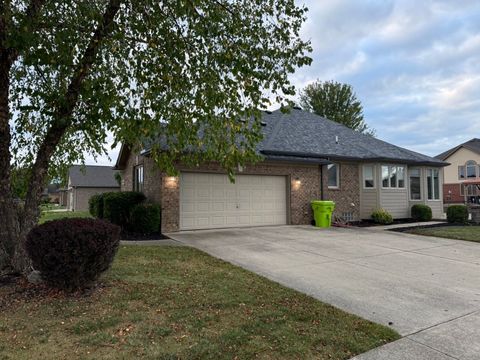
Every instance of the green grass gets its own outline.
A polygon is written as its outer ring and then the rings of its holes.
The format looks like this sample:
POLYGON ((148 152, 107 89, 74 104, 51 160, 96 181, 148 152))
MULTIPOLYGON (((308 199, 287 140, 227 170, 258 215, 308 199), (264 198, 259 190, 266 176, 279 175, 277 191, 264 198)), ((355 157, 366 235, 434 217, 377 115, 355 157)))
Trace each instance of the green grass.
POLYGON ((480 226, 472 226, 467 225, 463 226, 449 226, 415 229, 408 232, 420 235, 432 236, 453 239, 463 240, 476 242, 480 242, 480 226))
POLYGON ((74 212, 70 211, 60 211, 56 212, 52 211, 42 211, 41 214, 39 221, 39 225, 47 221, 55 220, 65 218, 87 218, 92 216, 86 211, 78 211, 74 212))
POLYGON ((55 358, 84 359, 247 359, 251 358, 272 359, 347 359, 357 354, 399 338, 399 334, 390 329, 349 314, 295 291, 188 247, 146 247, 122 246, 112 268, 103 279, 105 285, 89 296, 71 297, 61 295, 27 298, 18 288, 14 291, 8 286, 0 287, 0 298, 8 299, 8 305, 0 308, 0 359, 51 359, 55 358))

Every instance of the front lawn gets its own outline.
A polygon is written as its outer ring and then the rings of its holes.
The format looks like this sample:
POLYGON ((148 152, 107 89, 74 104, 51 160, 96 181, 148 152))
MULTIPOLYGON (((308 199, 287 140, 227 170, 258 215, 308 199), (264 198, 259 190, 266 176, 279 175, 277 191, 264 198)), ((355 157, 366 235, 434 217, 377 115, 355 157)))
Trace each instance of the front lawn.
POLYGON ((132 358, 153 359, 244 359, 257 357, 265 359, 295 358, 308 359, 346 359, 400 337, 392 330, 349 314, 259 276, 188 247, 156 247, 122 246, 111 270, 104 279, 104 284, 89 296, 67 296, 46 290, 41 291, 23 282, 0 286, 0 359, 128 359, 132 358))
POLYGON ((409 231, 409 232, 414 234, 432 236, 453 239, 464 240, 476 242, 480 242, 480 226, 445 226, 425 228, 413 229, 409 231))
POLYGON ((63 218, 84 218, 91 217, 91 216, 88 211, 74 211, 76 212, 68 211, 42 211, 41 214, 39 221, 39 225, 47 221, 55 220, 63 218))

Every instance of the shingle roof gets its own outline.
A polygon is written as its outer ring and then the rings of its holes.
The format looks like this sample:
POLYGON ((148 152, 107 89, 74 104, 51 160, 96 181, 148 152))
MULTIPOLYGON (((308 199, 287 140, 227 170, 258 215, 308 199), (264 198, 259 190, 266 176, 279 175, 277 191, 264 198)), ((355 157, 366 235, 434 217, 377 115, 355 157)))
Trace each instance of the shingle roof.
POLYGON ((264 115, 262 119, 266 124, 264 128, 264 139, 257 147, 259 152, 266 155, 289 156, 298 156, 314 158, 322 158, 330 160, 392 161, 397 161, 412 164, 422 164, 436 166, 444 166, 448 164, 437 159, 399 147, 367 135, 356 132, 342 125, 312 113, 298 109, 292 109, 290 113, 285 114, 278 110, 264 115))
POLYGON ((436 158, 440 159, 441 160, 445 160, 451 155, 455 152, 462 147, 466 148, 478 154, 480 154, 480 139, 476 138, 474 138, 466 142, 448 150, 436 156, 436 158))
MULTIPOLYGON (((444 161, 402 148, 370 136, 352 130, 338 123, 295 107, 288 113, 283 113, 279 110, 272 112, 265 112, 262 117, 263 127, 263 139, 257 146, 257 152, 265 156, 267 160, 277 161, 306 162, 324 164, 336 160, 369 161, 385 161, 409 164, 436 166, 441 167, 449 164, 444 161)), ((148 144, 141 153, 148 154, 150 150, 148 144)), ((159 142, 161 147, 165 146, 165 140, 160 137, 159 142)))
POLYGON ((113 170, 111 166, 94 166, 88 165, 84 166, 80 165, 73 165, 69 170, 69 177, 71 186, 80 187, 103 187, 107 188, 120 187, 114 176, 117 171, 113 170))

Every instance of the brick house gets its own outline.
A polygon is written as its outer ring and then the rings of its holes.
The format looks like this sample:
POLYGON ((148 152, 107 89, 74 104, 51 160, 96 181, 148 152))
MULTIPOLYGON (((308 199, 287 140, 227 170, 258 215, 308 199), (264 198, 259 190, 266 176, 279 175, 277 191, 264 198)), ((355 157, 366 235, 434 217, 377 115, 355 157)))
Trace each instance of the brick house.
POLYGON ((480 196, 480 190, 478 186, 473 184, 468 184, 470 181, 474 183, 480 181, 480 139, 474 138, 468 141, 446 151, 436 156, 440 160, 447 162, 451 164, 444 168, 444 181, 443 190, 444 198, 443 200, 445 204, 459 204, 475 202, 478 203, 480 196))
POLYGON ((248 226, 294 224, 310 224, 313 218, 310 201, 316 199, 328 199, 336 202, 334 217, 344 221, 356 221, 369 218, 373 210, 383 207, 396 218, 409 218, 412 204, 421 203, 431 206, 435 217, 443 216, 442 189, 442 168, 446 165, 443 161, 410 151, 349 129, 344 126, 311 113, 294 108, 288 115, 278 111, 263 113, 263 138, 256 151, 264 158, 262 162, 238 169, 235 184, 230 183, 223 170, 215 164, 204 164, 194 168, 178 165, 179 177, 172 177, 160 171, 149 156, 149 147, 135 151, 123 145, 115 167, 121 171, 121 191, 136 190, 143 191, 149 199, 162 205, 162 232, 185 230, 248 226))

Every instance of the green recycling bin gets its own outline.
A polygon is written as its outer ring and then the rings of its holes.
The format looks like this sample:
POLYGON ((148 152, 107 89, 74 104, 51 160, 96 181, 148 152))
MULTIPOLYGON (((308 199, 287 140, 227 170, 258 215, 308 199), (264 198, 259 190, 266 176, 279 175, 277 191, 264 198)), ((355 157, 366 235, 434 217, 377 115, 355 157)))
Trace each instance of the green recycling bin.
POLYGON ((317 227, 327 228, 331 226, 331 221, 333 210, 334 212, 335 204, 333 201, 324 201, 316 200, 311 202, 311 204, 314 214, 315 223, 317 227))

